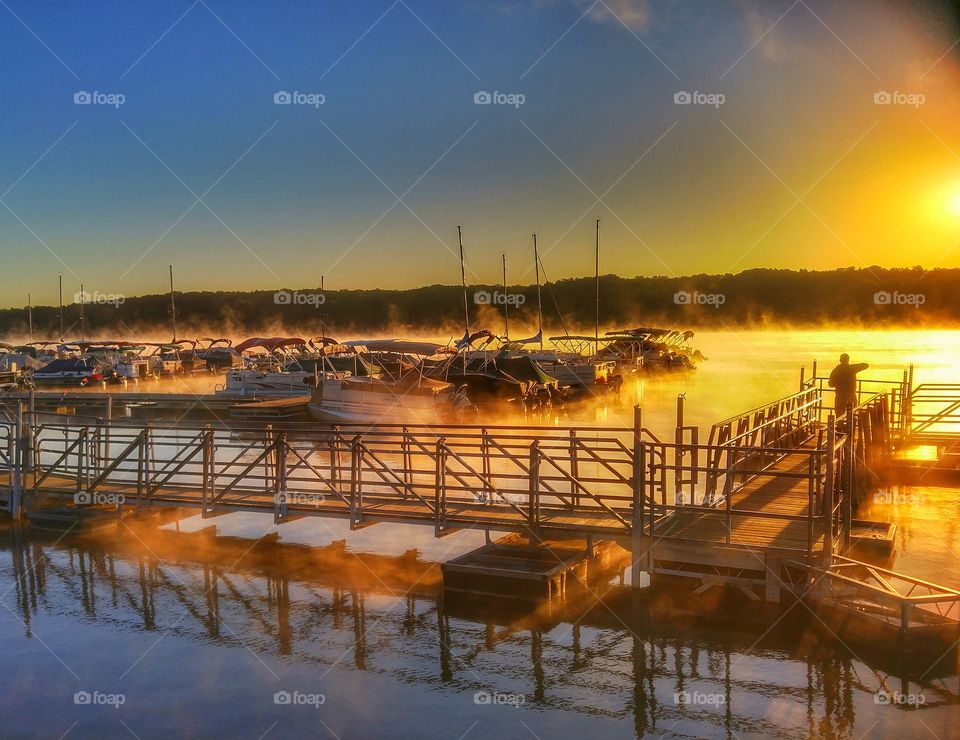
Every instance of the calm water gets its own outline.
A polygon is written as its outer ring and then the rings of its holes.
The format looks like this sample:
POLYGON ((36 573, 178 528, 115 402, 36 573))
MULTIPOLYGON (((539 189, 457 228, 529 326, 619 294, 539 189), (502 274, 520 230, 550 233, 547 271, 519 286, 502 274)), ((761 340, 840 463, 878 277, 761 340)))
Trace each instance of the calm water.
MULTIPOLYGON (((871 651, 852 652, 818 637, 813 619, 707 629, 677 624, 645 624, 633 618, 617 577, 598 606, 592 597, 531 615, 484 605, 443 602, 436 564, 482 544, 482 535, 464 532, 435 541, 429 528, 380 525, 351 533, 340 521, 302 520, 278 527, 260 515, 231 515, 84 538, 0 528, 0 614, 6 637, 1 643, 0 737, 294 737, 308 734, 335 737, 698 737, 960 737, 960 687, 955 666, 905 666, 871 651), (876 691, 883 688, 923 698, 919 708, 877 704, 876 691), (219 539, 199 530, 215 526, 219 539), (330 544, 345 540, 347 554, 330 544)), ((568 420, 627 423, 634 403, 642 403, 646 424, 661 433, 672 425, 676 394, 687 393, 687 422, 706 423, 796 389, 800 365, 819 357, 823 369, 842 350, 874 365, 869 375, 898 379, 905 363, 915 361, 918 381, 950 379, 959 361, 955 333, 718 333, 697 337, 710 362, 690 377, 639 381, 626 386, 620 402, 568 412, 568 420)), ((870 515, 898 522, 896 568, 959 588, 957 527, 960 489, 906 488, 894 503, 874 502, 870 515)))

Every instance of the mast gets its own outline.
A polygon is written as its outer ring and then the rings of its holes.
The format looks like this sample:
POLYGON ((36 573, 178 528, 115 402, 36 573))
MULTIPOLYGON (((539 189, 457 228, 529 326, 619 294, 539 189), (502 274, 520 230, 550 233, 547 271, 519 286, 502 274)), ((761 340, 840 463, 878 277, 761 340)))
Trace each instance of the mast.
POLYGON ((63 305, 62 282, 62 275, 59 275, 59 308, 58 313, 60 342, 64 342, 64 326, 63 305))
POLYGON ((85 305, 84 284, 82 282, 80 288, 80 329, 81 341, 85 340, 85 305))
POLYGON ((34 340, 33 329, 32 300, 31 294, 28 293, 28 321, 29 337, 31 344, 34 340))
POLYGON ((533 236, 536 276, 537 300, 538 326, 538 333, 540 349, 543 350, 542 307, 540 277, 540 263, 539 261, 536 232, 533 236))
POLYGON ((172 266, 170 264, 169 269, 170 295, 170 305, 172 329, 173 333, 172 342, 176 342, 177 333, 176 312, 174 292, 174 280, 172 266))
POLYGON ((325 303, 324 280, 324 275, 321 275, 321 294, 322 298, 321 307, 321 338, 325 341, 325 303))
POLYGON ((600 245, 600 220, 596 219, 595 261, 596 304, 595 323, 595 343, 594 354, 598 354, 599 350, 599 323, 600 301, 599 253, 600 245))
POLYGON ((505 253, 502 253, 503 282, 504 298, 504 338, 508 340, 509 338, 509 325, 508 321, 509 317, 508 310, 508 302, 506 298, 507 291, 506 262, 505 253))
POLYGON ((467 290, 465 279, 464 252, 462 237, 462 231, 461 226, 457 225, 460 259, 461 279, 463 290, 465 325, 465 339, 469 339, 470 334, 468 301, 467 290))

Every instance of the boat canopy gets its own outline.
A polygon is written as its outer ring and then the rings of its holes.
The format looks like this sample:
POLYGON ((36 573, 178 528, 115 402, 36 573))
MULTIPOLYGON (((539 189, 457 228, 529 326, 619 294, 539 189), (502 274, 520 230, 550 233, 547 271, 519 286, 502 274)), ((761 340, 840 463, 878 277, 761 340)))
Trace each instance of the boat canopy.
POLYGON ((371 339, 369 340, 353 340, 342 343, 348 346, 360 349, 364 349, 369 352, 392 352, 402 354, 425 356, 435 355, 446 349, 446 345, 431 342, 396 339, 371 339))
POLYGON ((274 337, 270 338, 262 337, 254 337, 244 341, 234 347, 235 352, 241 353, 247 350, 255 348, 263 348, 270 352, 283 347, 291 346, 306 345, 306 340, 298 337, 274 337))

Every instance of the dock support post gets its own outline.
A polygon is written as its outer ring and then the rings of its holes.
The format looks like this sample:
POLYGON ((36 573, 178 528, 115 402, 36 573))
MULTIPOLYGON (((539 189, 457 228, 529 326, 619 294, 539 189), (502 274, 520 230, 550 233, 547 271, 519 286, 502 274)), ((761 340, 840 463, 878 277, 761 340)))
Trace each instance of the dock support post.
POLYGON ((767 554, 764 556, 765 578, 764 601, 770 603, 779 603, 781 599, 781 588, 782 584, 781 575, 781 558, 767 554))
POLYGON ((833 548, 833 518, 835 477, 837 472, 835 468, 836 450, 836 418, 831 414, 828 418, 827 443, 826 472, 823 515, 824 525, 823 566, 828 567, 832 564, 833 548))

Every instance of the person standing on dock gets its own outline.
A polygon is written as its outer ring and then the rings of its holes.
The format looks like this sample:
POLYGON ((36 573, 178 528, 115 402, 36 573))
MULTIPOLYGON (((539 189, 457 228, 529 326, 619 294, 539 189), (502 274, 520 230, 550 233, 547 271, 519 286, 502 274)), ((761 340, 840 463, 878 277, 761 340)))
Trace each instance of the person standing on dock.
POLYGON ((845 413, 848 407, 857 406, 857 374, 870 366, 866 363, 850 364, 850 356, 844 352, 839 359, 840 364, 834 368, 829 377, 829 386, 835 389, 835 411, 838 417, 845 413))

